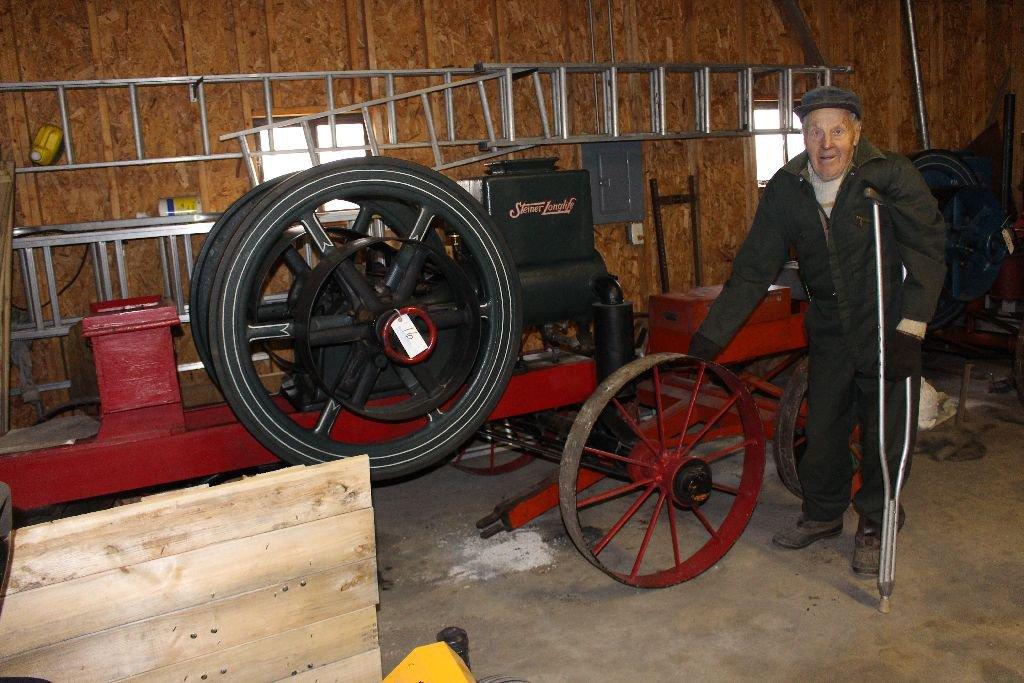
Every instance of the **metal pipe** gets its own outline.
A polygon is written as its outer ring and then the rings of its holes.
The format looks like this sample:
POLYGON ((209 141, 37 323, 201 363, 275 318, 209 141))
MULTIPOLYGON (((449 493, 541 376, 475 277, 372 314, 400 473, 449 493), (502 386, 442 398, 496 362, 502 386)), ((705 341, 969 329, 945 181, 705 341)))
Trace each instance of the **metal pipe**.
POLYGON ((208 114, 206 106, 205 89, 201 78, 196 85, 196 92, 200 116, 200 126, 201 130, 203 154, 208 156, 211 152, 209 136, 208 121, 208 114))
MULTIPOLYGON (((274 123, 272 111, 273 105, 273 99, 271 81, 269 78, 263 78, 263 95, 266 121, 266 125, 270 126, 274 123)), ((272 128, 267 130, 268 138, 268 148, 271 152, 275 150, 274 132, 272 128)))
POLYGON ((614 42, 612 0, 607 0, 608 28, 609 52, 610 62, 615 63, 616 59, 614 42))
POLYGON ((56 279, 51 247, 44 247, 42 251, 44 263, 44 267, 47 279, 47 286, 51 308, 51 317, 55 327, 62 325, 61 315, 59 308, 59 293, 56 284, 56 279))
MULTIPOLYGON (((455 110, 453 90, 449 88, 443 91, 444 95, 446 126, 448 140, 452 141, 456 139, 455 117, 455 110)), ((443 80, 446 85, 450 85, 453 81, 451 73, 446 73, 443 80)))
POLYGON ((336 115, 333 111, 335 107, 333 84, 333 77, 327 76, 325 80, 326 94, 328 110, 331 112, 328 115, 328 124, 330 132, 331 146, 338 147, 336 124, 336 115))
MULTIPOLYGON (((596 50, 596 40, 595 21, 592 0, 587 0, 588 9, 589 27, 591 54, 591 63, 597 63, 596 50)), ((599 75, 594 72, 593 79, 594 112, 597 112, 600 107, 599 81, 599 75)))
POLYGON ((135 144, 136 155, 137 159, 144 159, 145 157, 139 108, 136 87, 134 83, 128 86, 132 122, 135 144))
POLYGON ((58 101, 63 129, 64 151, 68 164, 71 165, 75 163, 72 136, 65 89, 63 86, 57 86, 58 101))
POLYGON ((921 71, 918 54, 915 26, 913 15, 912 0, 904 0, 905 23, 909 41, 915 101, 919 132, 919 139, 923 149, 931 149, 923 91, 921 71))

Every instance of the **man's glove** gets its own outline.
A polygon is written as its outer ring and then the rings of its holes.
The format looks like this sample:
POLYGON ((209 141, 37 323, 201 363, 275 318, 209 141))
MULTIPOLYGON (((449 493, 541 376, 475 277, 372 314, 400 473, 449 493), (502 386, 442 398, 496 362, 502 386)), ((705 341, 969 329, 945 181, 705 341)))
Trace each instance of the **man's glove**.
POLYGON ((920 373, 922 340, 915 336, 897 331, 889 337, 886 352, 885 378, 890 381, 899 381, 916 374, 920 373))
POLYGON ((713 361, 716 356, 720 353, 723 347, 702 334, 699 331, 692 337, 686 354, 704 360, 713 361))

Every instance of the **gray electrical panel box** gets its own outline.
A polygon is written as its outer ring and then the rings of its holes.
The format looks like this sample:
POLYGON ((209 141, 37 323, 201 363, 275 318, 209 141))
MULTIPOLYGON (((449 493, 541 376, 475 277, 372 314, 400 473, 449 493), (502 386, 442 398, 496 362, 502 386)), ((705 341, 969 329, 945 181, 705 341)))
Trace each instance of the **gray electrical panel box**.
POLYGON ((642 221, 645 213, 644 199, 641 142, 624 142, 593 143, 581 145, 583 166, 590 174, 594 224, 642 221))

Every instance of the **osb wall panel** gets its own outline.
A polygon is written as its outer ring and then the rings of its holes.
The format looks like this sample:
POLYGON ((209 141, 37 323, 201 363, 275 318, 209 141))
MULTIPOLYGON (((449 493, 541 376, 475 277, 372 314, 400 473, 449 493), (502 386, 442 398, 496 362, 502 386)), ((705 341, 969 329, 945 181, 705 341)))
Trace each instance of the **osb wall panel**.
MULTIPOLYGON (((303 70, 468 66, 479 61, 620 61, 803 62, 802 52, 770 0, 741 0, 729 3, 694 0, 407 0, 0 0, 0 77, 5 81, 303 70)), ((1019 28, 1024 22, 1024 0, 939 0, 915 3, 932 144, 936 147, 961 148, 983 130, 1006 79, 1014 92, 1024 88, 1024 47, 1019 28)), ((856 72, 837 81, 857 90, 865 103, 867 135, 881 146, 909 153, 918 148, 908 56, 899 0, 800 0, 820 49, 831 63, 854 65, 856 72)), ((153 211, 158 197, 198 193, 209 210, 222 211, 248 184, 240 162, 19 176, 17 190, 17 223, 27 225, 128 217, 153 211)), ((644 142, 645 181, 656 177, 664 193, 684 192, 689 174, 700 176, 705 282, 724 280, 756 207, 752 145, 746 140, 644 142)), ((134 150, 126 93, 68 96, 80 160, 98 160, 134 150)), ((648 210, 646 245, 627 245, 622 226, 598 226, 597 246, 640 309, 658 285, 653 226, 648 210)), ((199 149, 197 110, 182 97, 155 90, 140 95, 148 151, 199 149)), ((5 152, 25 160, 31 133, 41 124, 59 119, 52 97, 0 97, 0 142, 5 152)), ((209 87, 211 131, 245 128, 264 109, 261 88, 257 85, 209 87)), ((668 206, 663 212, 672 288, 688 288, 694 280, 689 208, 668 206)), ((646 126, 647 83, 626 77, 619 82, 622 125, 628 131, 646 126)), ((319 81, 276 86, 274 105, 295 109, 322 105, 326 87, 319 81)), ((576 131, 594 129, 593 81, 583 77, 570 84, 570 118, 576 131)), ((158 287, 155 255, 129 250, 132 293, 158 287)), ((40 381, 63 378, 58 342, 39 342, 32 353, 40 381)), ((383 95, 382 83, 337 80, 334 103, 341 105, 383 95)), ((457 128, 478 137, 485 127, 469 92, 456 94, 457 128)), ((724 124, 735 116, 731 80, 715 79, 713 115, 724 124)), ((679 78, 668 115, 678 125, 690 122, 690 84, 679 78)), ((399 130, 425 138, 425 120, 419 103, 399 106, 399 130)), ((577 145, 534 149, 518 156, 556 156, 564 169, 580 165, 577 145)), ((79 263, 79 250, 55 251, 58 285, 69 283, 79 263)), ((65 295, 83 304, 92 296, 92 274, 87 267, 65 295)), ((524 119, 534 106, 529 81, 516 85, 524 119)), ((183 360, 194 358, 187 333, 175 343, 183 360)), ((482 173, 482 163, 451 172, 458 178, 482 173)), ((398 90, 427 86, 427 78, 400 81, 398 90)), ((234 149, 213 136, 209 142, 215 152, 234 149)), ((1014 184, 1021 180, 1022 154, 1016 154, 1014 184)), ((443 131, 438 100, 434 100, 434 122, 443 131)), ((408 156, 430 164, 429 150, 408 156)), ((523 132, 536 132, 536 124, 522 120, 523 132)))

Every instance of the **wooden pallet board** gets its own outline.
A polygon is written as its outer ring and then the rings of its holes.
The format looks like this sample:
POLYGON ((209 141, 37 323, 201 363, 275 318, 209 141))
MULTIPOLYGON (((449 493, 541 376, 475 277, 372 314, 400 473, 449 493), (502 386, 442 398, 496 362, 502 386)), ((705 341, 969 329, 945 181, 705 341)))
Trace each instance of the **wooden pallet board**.
POLYGON ((274 680, 331 666, 329 676, 346 669, 339 661, 351 659, 353 681, 376 675, 371 659, 379 663, 374 605, 379 601, 367 458, 362 457, 311 467, 294 467, 218 486, 193 488, 144 499, 137 503, 16 531, 10 588, 0 608, 0 676, 42 676, 50 680, 100 681, 136 678, 159 680, 212 677, 242 680, 274 680))

